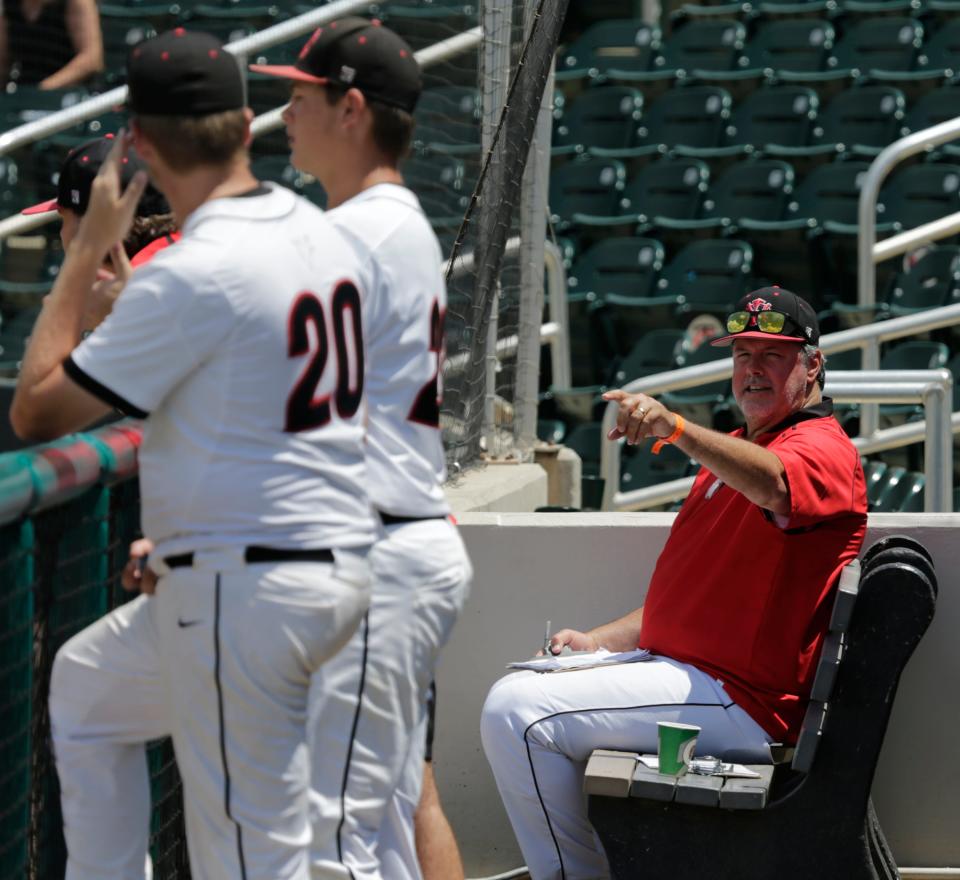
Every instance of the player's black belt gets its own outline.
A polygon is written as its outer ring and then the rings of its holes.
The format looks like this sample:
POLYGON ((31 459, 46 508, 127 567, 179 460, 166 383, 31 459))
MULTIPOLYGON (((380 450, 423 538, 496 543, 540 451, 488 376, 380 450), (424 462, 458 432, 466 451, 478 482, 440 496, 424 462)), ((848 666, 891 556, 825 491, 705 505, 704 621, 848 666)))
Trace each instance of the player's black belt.
MULTIPOLYGON (((244 561, 249 564, 295 561, 331 563, 335 561, 333 553, 330 549, 286 549, 257 546, 247 546, 244 551, 244 561)), ((193 565, 194 557, 193 551, 164 557, 164 561, 169 568, 189 567, 193 565)))
POLYGON ((415 516, 398 516, 379 511, 379 515, 382 522, 386 526, 440 519, 445 519, 445 516, 436 515, 419 517, 415 516))

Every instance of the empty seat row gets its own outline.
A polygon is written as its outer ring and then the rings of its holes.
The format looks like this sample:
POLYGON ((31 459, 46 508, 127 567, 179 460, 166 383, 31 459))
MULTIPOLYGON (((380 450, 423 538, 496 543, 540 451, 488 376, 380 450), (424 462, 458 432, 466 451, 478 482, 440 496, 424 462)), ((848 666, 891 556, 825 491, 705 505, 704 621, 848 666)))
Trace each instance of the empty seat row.
POLYGON ((664 40, 658 28, 632 19, 597 23, 559 55, 557 82, 580 87, 612 82, 654 89, 685 79, 736 81, 776 80, 810 83, 843 82, 866 76, 874 79, 933 82, 951 79, 960 68, 960 21, 948 21, 927 34, 920 19, 882 16, 856 22, 838 39, 833 24, 824 20, 775 20, 762 25, 749 41, 745 24, 733 19, 707 19, 690 21, 664 40))
MULTIPOLYGON (((575 385, 616 385, 653 371, 664 362, 663 353, 674 348, 677 333, 696 317, 710 315, 721 321, 741 294, 764 282, 757 278, 755 251, 745 242, 735 239, 710 239, 693 242, 668 261, 661 241, 644 237, 611 237, 596 244, 574 260, 568 275, 573 373, 575 385), (637 340, 656 333, 659 349, 648 342, 641 354, 635 350, 637 340)), ((880 290, 877 304, 861 316, 856 306, 835 305, 820 316, 823 327, 831 331, 850 323, 846 309, 863 321, 901 315, 960 302, 960 246, 939 246, 928 251, 909 268, 895 273, 890 283, 880 290)), ((856 369, 859 365, 859 351, 834 356, 841 369, 856 369)), ((722 326, 714 320, 713 330, 722 326)))
MULTIPOLYGON (((668 154, 697 156, 713 160, 761 153, 799 160, 825 161, 836 156, 875 157, 883 147, 908 134, 930 127, 960 114, 960 87, 950 86, 932 90, 909 104, 902 90, 890 85, 866 85, 844 89, 824 105, 814 90, 798 85, 777 85, 757 90, 735 105, 729 91, 719 86, 695 85, 670 90, 651 103, 638 91, 628 86, 607 86, 581 95, 556 114, 552 151, 554 158, 588 155, 604 158, 617 158, 637 165, 652 157, 668 154)), ((948 145, 942 152, 956 156, 959 148, 948 145)))

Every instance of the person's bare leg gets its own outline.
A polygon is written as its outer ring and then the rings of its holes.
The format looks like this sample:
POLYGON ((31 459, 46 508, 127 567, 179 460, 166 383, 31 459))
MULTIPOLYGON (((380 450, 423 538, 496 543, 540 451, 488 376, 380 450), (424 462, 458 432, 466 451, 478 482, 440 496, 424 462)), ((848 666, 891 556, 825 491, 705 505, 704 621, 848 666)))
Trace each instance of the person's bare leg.
POLYGON ((443 811, 433 772, 432 763, 425 762, 421 797, 414 818, 416 850, 424 880, 464 880, 464 871, 457 843, 450 825, 443 811))

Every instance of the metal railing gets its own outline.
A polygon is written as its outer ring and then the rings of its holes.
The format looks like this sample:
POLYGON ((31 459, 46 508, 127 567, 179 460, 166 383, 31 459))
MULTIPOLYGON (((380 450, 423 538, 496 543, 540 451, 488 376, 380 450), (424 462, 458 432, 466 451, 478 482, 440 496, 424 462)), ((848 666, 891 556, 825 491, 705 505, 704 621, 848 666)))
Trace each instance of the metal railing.
MULTIPOLYGON (((865 351, 870 345, 927 331, 960 324, 960 303, 825 335, 820 339, 820 348, 826 354, 859 348, 865 351)), ((600 474, 604 479, 603 510, 639 509, 658 505, 682 497, 689 488, 690 480, 674 481, 653 487, 625 492, 619 492, 621 444, 602 440, 600 474)), ((732 359, 723 359, 641 378, 625 385, 624 389, 632 393, 641 392, 652 395, 730 378, 732 374, 732 359)), ((941 424, 936 426, 929 417, 917 426, 903 426, 865 434, 854 441, 864 454, 900 446, 937 432, 942 439, 945 432, 960 430, 960 419, 953 420, 950 411, 952 400, 948 400, 945 415, 939 416, 941 424), (943 427, 949 421, 951 428, 943 427)), ((882 381, 888 389, 902 376, 911 376, 915 373, 869 371, 870 378, 865 380, 865 393, 870 382, 882 381)), ((949 487, 946 492, 947 500, 941 500, 941 490, 930 489, 926 497, 927 510, 950 510, 949 487), (943 506, 931 507, 934 496, 943 506)), ((604 437, 616 422, 617 406, 611 402, 605 410, 601 429, 604 437)), ((836 386, 834 376, 858 376, 864 373, 831 373, 828 361, 827 390, 836 386)), ((928 438, 927 449, 936 454, 937 443, 928 438)), ((929 474, 936 463, 928 459, 925 464, 929 474)), ((871 403, 898 402, 877 398, 870 398, 871 403)), ((952 460, 952 444, 948 453, 952 460)))
MULTIPOLYGON (((14 149, 68 129, 81 122, 94 118, 125 102, 128 88, 124 85, 102 94, 86 99, 75 106, 58 111, 0 134, 0 157, 14 149)), ((321 8, 273 26, 258 33, 226 45, 227 49, 239 57, 241 63, 250 54, 297 37, 327 22, 369 6, 371 0, 338 0, 321 8)), ((475 48, 482 42, 482 29, 477 27, 417 51, 415 57, 422 68, 430 67, 475 48)), ((11 235, 24 234, 59 218, 55 214, 40 214, 28 216, 16 215, 0 220, 0 241, 11 235)), ((250 129, 255 138, 282 126, 282 106, 256 116, 250 129)))
MULTIPOLYGON (((897 372, 892 379, 892 371, 838 371, 827 379, 825 392, 837 402, 864 402, 896 404, 923 404, 927 417, 924 421, 912 422, 875 432, 871 437, 858 437, 851 440, 863 456, 924 439, 924 512, 949 512, 952 508, 953 447, 951 434, 960 433, 960 413, 951 413, 953 379, 949 371, 943 370, 897 372)), ((670 503, 686 497, 694 481, 694 477, 686 477, 623 493, 617 488, 619 477, 604 470, 605 486, 604 509, 623 510, 638 510, 670 503), (605 491, 608 485, 613 486, 608 505, 605 491)), ((619 443, 608 442, 607 446, 618 447, 619 443)))
MULTIPOLYGON (((866 308, 874 305, 876 300, 876 279, 875 264, 904 253, 910 249, 960 231, 960 213, 956 213, 896 235, 880 244, 876 243, 876 208, 881 186, 892 169, 904 159, 960 137, 960 116, 903 137, 883 149, 869 167, 862 182, 858 206, 857 276, 859 305, 866 308)), ((878 429, 879 411, 877 405, 866 405, 861 411, 861 433, 868 437, 878 429)), ((874 370, 880 367, 879 342, 872 340, 864 347, 863 366, 864 370, 874 370)))

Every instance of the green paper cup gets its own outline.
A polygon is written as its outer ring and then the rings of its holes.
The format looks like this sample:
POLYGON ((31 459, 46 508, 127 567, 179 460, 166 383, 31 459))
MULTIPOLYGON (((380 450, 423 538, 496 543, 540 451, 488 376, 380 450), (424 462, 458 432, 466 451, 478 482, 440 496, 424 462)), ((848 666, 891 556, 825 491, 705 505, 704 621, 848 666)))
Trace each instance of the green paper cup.
POLYGON ((666 775, 681 776, 687 772, 689 763, 693 756, 697 738, 701 730, 700 726, 670 722, 658 722, 658 754, 659 772, 666 775))

